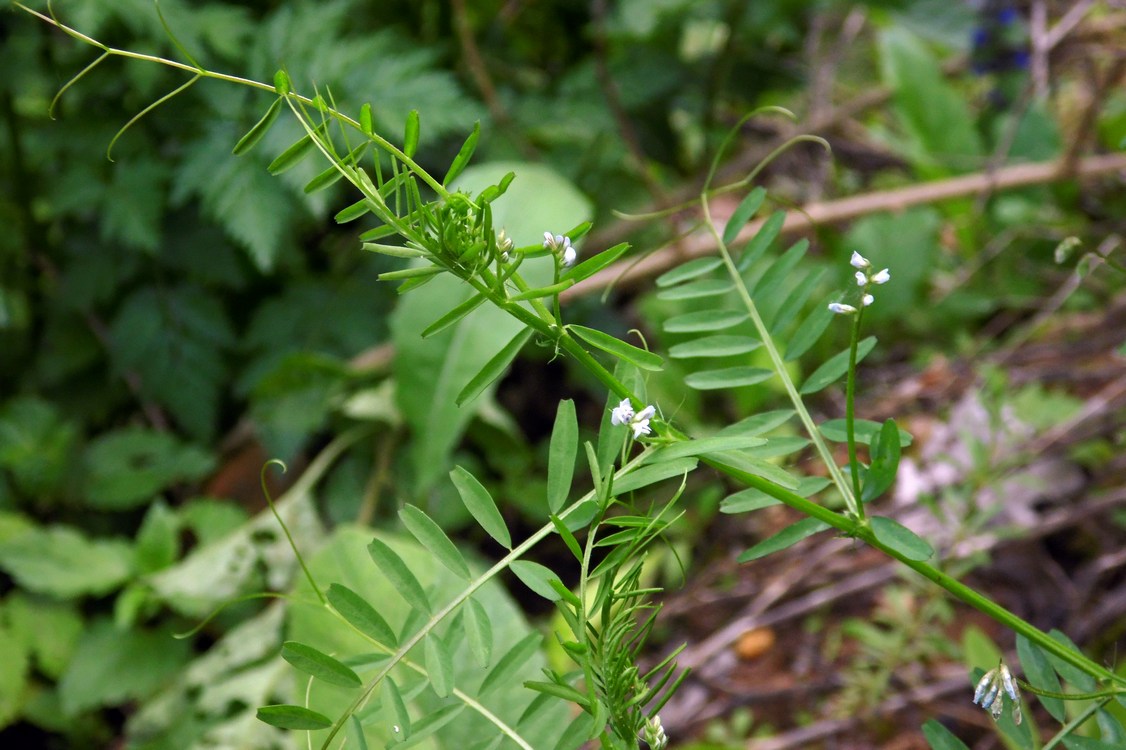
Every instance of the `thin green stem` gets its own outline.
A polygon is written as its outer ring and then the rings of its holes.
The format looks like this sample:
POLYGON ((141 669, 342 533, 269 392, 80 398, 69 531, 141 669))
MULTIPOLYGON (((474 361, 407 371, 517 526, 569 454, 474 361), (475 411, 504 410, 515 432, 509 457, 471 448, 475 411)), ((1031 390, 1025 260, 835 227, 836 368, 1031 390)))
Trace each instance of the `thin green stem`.
POLYGON ((1051 750, 1062 742, 1100 709, 1111 701, 1109 697, 1104 700, 1094 703, 1087 707, 1065 725, 1043 746, 1042 750, 1051 750))
POLYGON ((855 513, 860 521, 864 521, 865 515, 862 499, 855 435, 855 400, 857 356, 862 308, 855 315, 851 329, 849 362, 846 385, 846 421, 847 443, 853 493, 856 500, 855 513))

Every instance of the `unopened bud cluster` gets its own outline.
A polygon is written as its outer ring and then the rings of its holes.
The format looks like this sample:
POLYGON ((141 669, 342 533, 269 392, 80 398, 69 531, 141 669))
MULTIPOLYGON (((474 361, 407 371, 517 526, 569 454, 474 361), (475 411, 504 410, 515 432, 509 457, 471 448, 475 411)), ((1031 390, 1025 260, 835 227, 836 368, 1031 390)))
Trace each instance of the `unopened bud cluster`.
POLYGON ((995 720, 999 719, 1003 711, 1003 695, 1008 695, 1013 704, 1012 715, 1014 724, 1020 724, 1022 719, 1020 695, 1015 680, 1006 664, 1002 664, 986 673, 979 681, 975 690, 973 702, 982 708, 989 711, 995 720))

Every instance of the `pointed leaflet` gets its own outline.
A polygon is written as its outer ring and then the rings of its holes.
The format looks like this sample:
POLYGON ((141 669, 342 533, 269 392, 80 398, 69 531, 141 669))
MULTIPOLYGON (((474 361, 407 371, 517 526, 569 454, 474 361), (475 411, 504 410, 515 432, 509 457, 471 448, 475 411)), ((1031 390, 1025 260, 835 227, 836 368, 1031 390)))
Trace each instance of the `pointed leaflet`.
POLYGON ((747 244, 737 262, 737 268, 741 273, 745 272, 766 249, 780 233, 785 220, 785 212, 780 211, 771 215, 764 223, 753 239, 747 244))
POLYGON ((415 506, 407 504, 399 512, 399 516, 404 525, 420 544, 424 547, 447 568, 468 581, 471 577, 469 569, 461 553, 436 522, 415 506))
POLYGON ((456 398, 455 402, 459 407, 463 404, 474 399, 486 388, 501 376, 534 333, 530 327, 522 330, 499 352, 483 366, 481 370, 469 381, 456 398))
MULTIPOLYGON (((871 445, 878 437, 883 427, 879 422, 857 418, 854 422, 854 436, 857 444, 871 445)), ((847 442, 847 425, 845 419, 840 418, 826 421, 818 426, 819 431, 829 440, 836 442, 847 442)), ((901 428, 898 431, 898 441, 900 448, 912 445, 913 439, 911 434, 901 428)))
MULTIPOLYGON (((1034 644, 1022 635, 1017 635, 1016 641, 1017 651, 1027 681, 1035 688, 1050 692, 1062 692, 1060 681, 1047 658, 1038 646, 1034 644)), ((1037 695, 1038 700, 1054 718, 1062 723, 1066 721, 1066 710, 1061 699, 1049 696, 1037 695)))
POLYGON ((512 547, 511 538, 503 518, 490 494, 473 475, 459 465, 450 472, 450 477, 467 509, 481 527, 495 540, 508 550, 512 547))
POLYGON ((272 162, 267 168, 270 173, 276 176, 285 172, 294 167, 314 150, 313 136, 321 137, 325 131, 325 125, 320 125, 313 131, 313 135, 307 134, 289 147, 272 162))
POLYGON ((630 472, 614 482, 614 493, 623 493, 632 491, 669 478, 682 475, 695 469, 698 461, 694 458, 680 458, 655 464, 647 465, 630 472))
POLYGON ((424 651, 426 667, 432 689, 440 697, 447 697, 453 691, 453 665, 452 658, 448 644, 434 632, 430 632, 425 639, 424 651))
POLYGON ((731 435, 723 436, 717 435, 704 438, 680 441, 661 448, 654 452, 647 463, 656 463, 662 461, 689 456, 696 456, 719 451, 737 450, 760 446, 766 443, 765 439, 759 437, 742 435, 731 435))
POLYGON ((660 356, 648 351, 629 344, 615 337, 598 330, 573 324, 568 326, 567 329, 591 345, 620 359, 629 362, 642 369, 652 371, 660 371, 663 367, 663 361, 660 356))
POLYGON ((358 687, 363 683, 354 671, 336 659, 308 645, 288 640, 282 645, 281 656, 295 668, 324 682, 341 687, 358 687))
POLYGON ((757 559, 789 547, 802 540, 829 527, 826 523, 814 518, 805 518, 793 524, 750 548, 738 557, 738 562, 742 563, 757 559))
POLYGON ((817 305, 814 309, 798 327, 787 345, 784 360, 788 362, 796 359, 809 350, 823 334, 830 324, 835 315, 826 305, 817 305))
POLYGON ((791 247, 771 264, 769 268, 759 279, 750 291, 762 317, 768 328, 772 327, 773 319, 788 288, 786 281, 793 269, 804 256, 809 246, 809 241, 803 239, 791 247))
POLYGON ((940 723, 933 719, 929 719, 922 727, 923 734, 932 750, 970 750, 967 746, 940 723))
POLYGON ((623 242, 599 253, 564 271, 559 277, 564 280, 569 280, 573 279, 576 283, 589 277, 618 260, 631 246, 627 243, 623 242))
POLYGON ((342 585, 333 583, 329 587, 326 596, 330 604, 346 621, 366 636, 389 648, 397 648, 397 638, 388 624, 369 603, 350 589, 342 585))
POLYGON ((376 565, 410 606, 414 609, 427 614, 431 614, 431 607, 425 592, 413 574, 398 555, 386 544, 378 539, 373 539, 368 546, 369 554, 376 565))
POLYGON ((452 181, 458 177, 468 164, 474 153, 480 134, 480 123, 479 121, 474 124, 474 128, 461 147, 443 179, 442 184, 444 187, 448 187, 452 181))
MULTIPOLYGON (((814 371, 801 386, 800 393, 806 395, 817 392, 840 379, 848 371, 850 351, 847 349, 830 358, 814 371)), ((877 338, 870 336, 858 342, 856 362, 858 363, 874 348, 877 338)))
POLYGON ((405 739, 410 737, 412 729, 410 716, 400 690, 394 680, 389 676, 383 679, 382 690, 382 702, 384 706, 390 706, 396 718, 396 725, 400 731, 395 735, 405 739))
POLYGON ((878 541, 912 561, 923 561, 929 559, 934 554, 934 550, 928 543, 906 527, 891 519, 879 516, 869 518, 872 530, 878 541))
POLYGON ((862 474, 863 485, 861 493, 861 502, 869 502, 879 497, 894 483, 900 459, 900 435, 894 419, 888 419, 871 443, 871 464, 862 474))
POLYGON ((300 706, 292 705, 269 705, 257 708, 256 718, 265 723, 282 729, 299 730, 317 730, 332 726, 332 721, 322 714, 300 706))
POLYGON ((666 320, 663 325, 665 331, 671 333, 690 333, 722 330, 733 327, 747 320, 749 316, 746 312, 734 310, 706 310, 674 316, 666 320))
POLYGON ((561 597, 550 584, 552 580, 559 580, 557 575, 550 569, 538 563, 524 560, 515 560, 510 567, 514 574, 530 589, 535 593, 551 601, 556 601, 561 597))
POLYGON ((720 258, 708 257, 691 260, 676 267, 658 277, 655 282, 659 288, 668 287, 706 274, 720 267, 724 263, 720 258))
POLYGON ((574 402, 570 399, 559 402, 555 423, 550 441, 547 483, 547 499, 549 510, 554 514, 565 503, 571 488, 578 447, 578 426, 574 402))
POLYGON ((735 287, 729 279, 703 279, 661 290, 657 294, 658 299, 671 301, 704 298, 724 295, 735 287))
POLYGON ((280 113, 283 100, 280 96, 270 106, 264 115, 236 144, 233 149, 233 155, 241 155, 251 150, 261 139, 276 120, 280 113))
MULTIPOLYGON (((828 274, 827 269, 818 269, 807 274, 781 302, 767 324, 772 335, 778 336, 788 327, 806 305, 813 293, 822 287, 822 281, 828 274)), ((823 306, 818 303, 817 307, 823 306)))
POLYGON ((531 632, 509 649, 498 661, 482 682, 477 694, 483 697, 495 689, 511 682, 537 652, 543 637, 537 632, 531 632))
POLYGON ((732 214, 724 229, 723 236, 724 244, 730 246, 734 242, 743 226, 755 215, 765 200, 766 190, 761 187, 757 187, 746 196, 732 214))
POLYGON ((755 350, 762 345, 762 341, 746 336, 717 334, 675 345, 669 349, 669 356, 675 359, 680 359, 696 357, 704 358, 709 357, 724 357, 747 353, 755 350))
POLYGON ((471 596, 467 601, 463 610, 465 629, 471 652, 480 666, 484 668, 490 666, 493 644, 492 624, 487 611, 481 603, 471 596))
POLYGON ((685 377, 685 384, 692 388, 699 390, 712 390, 732 388, 753 385, 763 382, 773 376, 774 370, 763 368, 740 366, 713 370, 702 370, 691 373, 685 377))
MULTIPOLYGON (((445 725, 457 717, 467 706, 463 703, 452 703, 437 710, 429 712, 413 724, 411 737, 391 746, 398 750, 405 750, 420 743, 429 736, 434 734, 445 725)), ((504 735, 498 734, 496 740, 504 740, 504 735)))

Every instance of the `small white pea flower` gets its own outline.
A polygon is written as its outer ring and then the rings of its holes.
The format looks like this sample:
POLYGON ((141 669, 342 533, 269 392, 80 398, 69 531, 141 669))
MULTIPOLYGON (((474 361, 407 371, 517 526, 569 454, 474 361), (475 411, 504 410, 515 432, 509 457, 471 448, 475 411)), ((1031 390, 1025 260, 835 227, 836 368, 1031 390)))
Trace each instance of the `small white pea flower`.
POLYGON ((655 414, 655 406, 649 405, 639 412, 633 417, 630 425, 633 431, 633 437, 638 440, 643 435, 648 435, 651 433, 650 420, 655 414))
POLYGON ((873 275, 869 279, 872 283, 880 285, 887 283, 890 279, 889 269, 885 268, 873 275))
POLYGON ((562 262, 565 267, 569 267, 573 265, 577 258, 577 251, 571 246, 568 238, 564 238, 566 242, 562 258, 562 262))
POLYGON ((668 741, 658 714, 654 716, 646 720, 642 733, 642 738, 648 745, 651 750, 663 750, 667 747, 668 741))
POLYGON ((611 421, 612 425, 623 425, 628 423, 634 416, 634 411, 629 398, 621 400, 619 406, 612 409, 611 421))
POLYGON ((577 258, 577 251, 572 247, 570 238, 562 235, 553 235, 549 232, 544 232, 545 239, 543 245, 547 249, 560 256, 563 266, 571 266, 577 258))
POLYGON ((857 286, 864 287, 869 283, 869 279, 863 271, 856 271, 855 276, 857 286))
POLYGON ((1015 724, 1020 724, 1022 719, 1020 694, 1015 681, 1008 667, 1003 663, 989 671, 980 679, 975 689, 973 703, 979 705, 984 709, 989 711, 995 720, 999 719, 1003 710, 1003 700, 1002 690, 1009 697, 1013 704, 1012 717, 1015 724))
POLYGON ((513 246, 513 240, 507 236, 506 230, 502 227, 496 238, 496 243, 500 258, 502 262, 506 263, 510 260, 509 252, 513 246))
POLYGON ((858 269, 863 270, 868 269, 871 265, 869 261, 857 252, 853 250, 849 264, 858 269))
POLYGON ((874 301, 873 295, 869 294, 864 294, 862 298, 862 305, 866 307, 871 305, 874 301))
POLYGON ((827 308, 835 314, 853 314, 857 312, 857 308, 851 305, 840 303, 830 303, 827 308))

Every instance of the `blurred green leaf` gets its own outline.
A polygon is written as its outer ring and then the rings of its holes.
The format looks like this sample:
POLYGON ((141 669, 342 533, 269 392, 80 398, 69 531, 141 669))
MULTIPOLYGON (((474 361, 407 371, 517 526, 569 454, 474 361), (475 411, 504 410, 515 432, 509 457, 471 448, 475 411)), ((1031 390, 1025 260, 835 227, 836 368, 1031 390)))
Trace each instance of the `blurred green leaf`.
POLYGON ((85 455, 88 501, 91 507, 109 510, 128 509, 147 502, 156 494, 177 483, 200 479, 214 468, 214 457, 198 448, 183 443, 170 434, 142 428, 127 428, 106 434, 91 443, 85 455))
POLYGON ((781 531, 754 545, 738 556, 738 562, 743 563, 758 559, 778 551, 785 549, 814 534, 829 528, 827 524, 814 518, 806 518, 792 524, 781 531))
POLYGON ((128 543, 120 540, 91 540, 77 530, 62 525, 43 528, 32 528, 0 542, 0 567, 6 571, 26 590, 65 599, 88 595, 99 596, 111 592, 131 577, 134 571, 134 553, 128 543))
POLYGON ((261 706, 257 711, 257 719, 278 728, 293 730, 313 730, 326 728, 332 725, 332 721, 324 715, 301 706, 285 704, 261 706))

